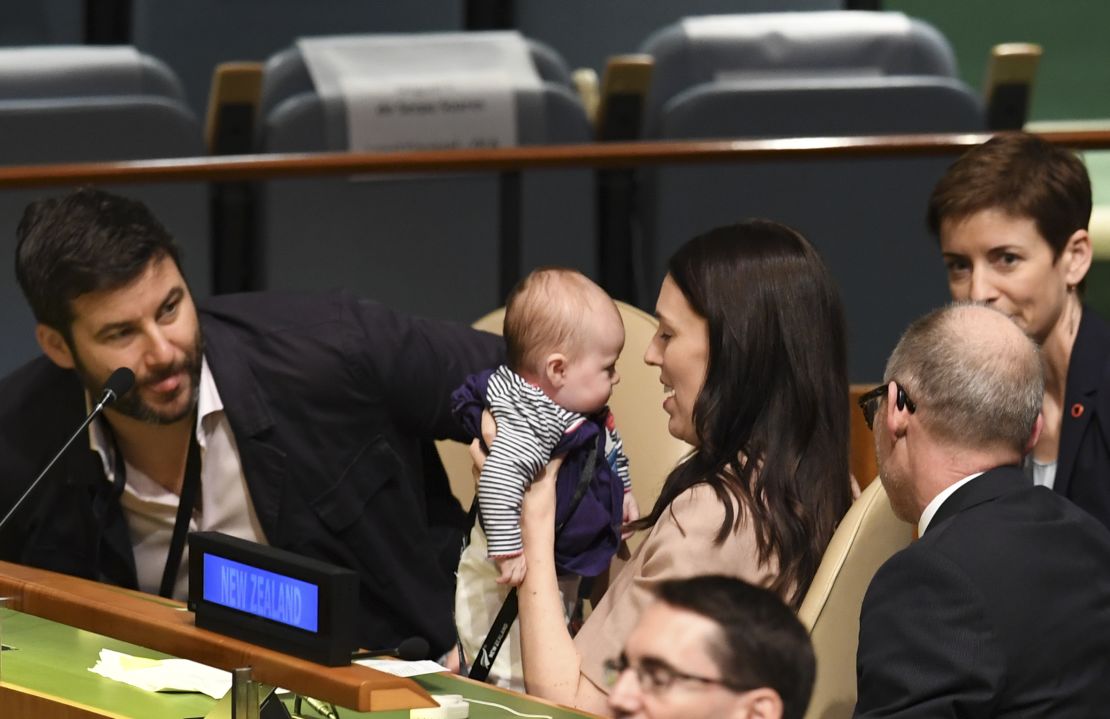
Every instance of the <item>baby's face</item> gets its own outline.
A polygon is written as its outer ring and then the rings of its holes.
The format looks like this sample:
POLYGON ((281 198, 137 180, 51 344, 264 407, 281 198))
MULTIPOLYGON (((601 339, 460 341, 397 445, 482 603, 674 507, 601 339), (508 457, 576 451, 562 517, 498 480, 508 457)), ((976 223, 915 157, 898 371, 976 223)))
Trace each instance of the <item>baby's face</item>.
POLYGON ((615 364, 623 348, 625 338, 623 324, 615 309, 610 313, 599 313, 600 317, 591 318, 590 338, 587 344, 566 366, 565 383, 554 400, 566 409, 584 414, 589 414, 598 411, 608 403, 613 388, 620 380, 615 364))

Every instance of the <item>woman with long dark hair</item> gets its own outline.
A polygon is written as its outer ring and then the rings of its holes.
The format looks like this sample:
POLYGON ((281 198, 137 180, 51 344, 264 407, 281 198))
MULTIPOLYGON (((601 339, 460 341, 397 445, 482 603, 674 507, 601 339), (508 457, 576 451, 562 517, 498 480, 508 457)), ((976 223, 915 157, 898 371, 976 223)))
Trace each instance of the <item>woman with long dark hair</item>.
POLYGON ((771 221, 754 220, 712 231, 691 240, 672 257, 656 303, 659 328, 645 354, 645 363, 659 367, 670 434, 689 442, 696 450, 670 473, 650 514, 629 526, 650 532, 573 640, 564 626, 552 557, 553 535, 553 462, 532 486, 524 510, 525 551, 529 568, 519 596, 525 682, 530 693, 600 713, 605 711, 605 661, 616 657, 658 581, 709 573, 735 576, 770 588, 797 609, 837 524, 851 502, 848 463, 848 403, 844 317, 835 284, 817 253, 799 233, 771 221))

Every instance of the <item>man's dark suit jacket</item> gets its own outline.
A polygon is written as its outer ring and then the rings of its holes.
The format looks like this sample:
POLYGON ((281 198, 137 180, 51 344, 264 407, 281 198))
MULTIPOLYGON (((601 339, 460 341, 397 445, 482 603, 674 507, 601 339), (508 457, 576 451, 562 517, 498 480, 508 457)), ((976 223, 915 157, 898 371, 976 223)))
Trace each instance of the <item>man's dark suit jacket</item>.
POLYGON ((857 659, 858 690, 857 717, 1096 717, 1110 715, 1110 533, 1087 514, 1048 489, 1032 487, 1019 468, 1007 467, 992 470, 959 488, 944 502, 921 538, 889 559, 876 574, 863 601, 857 659))
MULTIPOLYGON (((451 613, 454 579, 465 516, 452 494, 429 439, 463 436, 449 409, 449 394, 468 374, 504 361, 501 338, 457 325, 405 317, 374 303, 345 296, 255 294, 212 298, 200 312, 206 355, 234 434, 253 503, 269 544, 359 571, 360 577, 359 642, 368 648, 392 647, 409 636, 424 636, 436 651, 444 651, 455 640, 451 613)), ((0 538, 0 558, 131 587, 136 586, 135 566, 125 519, 97 455, 81 437, 0 538)), ((85 412, 84 394, 75 375, 39 357, 0 382, 0 513, 5 513, 81 421, 85 412)))
POLYGON ((1084 309, 1069 363, 1054 489, 1090 513, 1110 529, 1110 325, 1089 308, 1084 309))

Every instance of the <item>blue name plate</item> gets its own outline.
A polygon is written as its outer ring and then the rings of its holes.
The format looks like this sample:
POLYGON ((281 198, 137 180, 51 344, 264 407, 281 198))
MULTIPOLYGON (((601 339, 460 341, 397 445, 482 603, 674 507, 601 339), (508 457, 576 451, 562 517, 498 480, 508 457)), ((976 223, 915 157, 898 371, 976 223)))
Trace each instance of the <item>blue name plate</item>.
POLYGON ((196 626, 222 633, 330 666, 349 664, 357 643, 356 610, 360 579, 353 571, 273 547, 265 546, 213 532, 196 532, 189 535, 189 607, 194 611, 196 626))
POLYGON ((217 604, 314 633, 318 631, 318 589, 316 585, 211 554, 205 553, 203 557, 204 573, 203 599, 217 604))

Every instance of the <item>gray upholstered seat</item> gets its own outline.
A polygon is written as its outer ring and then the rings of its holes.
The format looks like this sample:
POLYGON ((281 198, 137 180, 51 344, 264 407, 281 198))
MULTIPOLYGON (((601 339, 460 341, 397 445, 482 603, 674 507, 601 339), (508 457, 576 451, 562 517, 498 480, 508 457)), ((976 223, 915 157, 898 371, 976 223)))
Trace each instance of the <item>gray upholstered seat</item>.
POLYGON ((947 40, 931 25, 896 12, 844 11, 782 12, 687 18, 656 31, 645 40, 640 51, 652 56, 655 63, 652 84, 645 110, 648 136, 658 131, 653 122, 662 114, 664 105, 681 92, 701 85, 738 80, 805 78, 819 76, 891 76, 895 75, 956 76, 956 58, 947 40))
MULTIPOLYGON (((0 157, 5 165, 109 161, 198 156, 204 152, 197 118, 183 105, 180 84, 164 64, 124 48, 48 48, 0 50, 0 157)), ((205 296, 210 288, 208 205, 207 187, 196 184, 149 185, 106 188, 145 200, 183 246, 185 271, 195 294, 205 296)), ((7 190, 0 194, 0 226, 5 242, 0 251, 8 269, 0 273, 0 375, 38 353, 33 337, 33 320, 15 282, 13 264, 16 227, 29 200, 64 193, 66 188, 51 189, 7 190)))
POLYGON ((18 47, 0 49, 0 98, 11 99, 116 96, 147 96, 168 98, 180 103, 184 101, 184 91, 178 78, 164 63, 127 46, 112 46, 57 45, 52 46, 18 47))
MULTIPOLYGON (((704 26, 684 39, 674 27, 657 34, 645 46, 660 49, 663 72, 655 81, 646 124, 653 139, 804 137, 905 133, 981 131, 986 125, 979 99, 952 75, 951 50, 935 30, 904 18, 886 15, 870 30, 849 21, 856 13, 801 13, 746 17, 745 23, 734 23, 736 48, 729 47, 724 26, 704 26), (785 19, 785 25, 775 31, 774 19, 785 19), (885 37, 882 29, 899 30, 885 37)), ((767 217, 797 227, 819 248, 838 281, 849 321, 849 370, 853 381, 872 381, 881 376, 883 361, 908 321, 947 298, 939 253, 922 220, 929 191, 953 157, 893 157, 880 159, 765 160, 740 164, 669 167, 642 173, 641 222, 644 229, 646 297, 662 278, 668 256, 695 233, 752 216, 767 217)))
MULTIPOLYGON (((500 187, 496 173, 438 174, 428 176, 358 177, 284 180, 262 183, 258 189, 261 260, 259 286, 286 289, 350 288, 411 312, 466 321, 503 302, 499 290, 500 187)), ((592 275, 596 265, 593 183, 589 170, 525 172, 521 179, 521 268, 548 264, 573 265, 592 275)), ((346 119, 342 105, 318 95, 299 49, 291 47, 267 62, 261 105, 260 152, 342 151, 346 119)), ((514 92, 517 144, 575 143, 589 141, 590 129, 580 103, 570 88, 567 68, 553 51, 534 42, 527 46, 541 82, 538 89, 514 92)))

